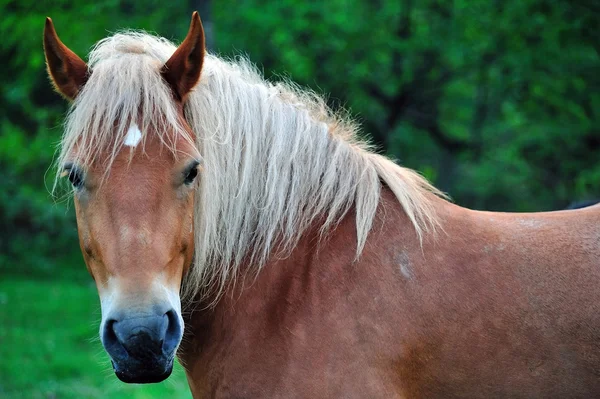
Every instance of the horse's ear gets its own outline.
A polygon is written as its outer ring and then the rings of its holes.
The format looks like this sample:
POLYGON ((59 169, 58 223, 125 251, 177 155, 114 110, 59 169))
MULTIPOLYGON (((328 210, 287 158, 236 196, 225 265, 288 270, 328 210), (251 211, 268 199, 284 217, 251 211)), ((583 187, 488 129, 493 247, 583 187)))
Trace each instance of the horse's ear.
POLYGON ((69 100, 73 100, 77 95, 82 87, 86 82, 89 76, 90 72, 86 63, 62 43, 55 30, 51 19, 47 17, 44 32, 44 49, 48 73, 57 91, 62 95, 69 100))
POLYGON ((194 11, 192 18, 190 27, 187 36, 163 67, 161 72, 163 77, 172 89, 174 94, 179 100, 183 101, 187 95, 199 80, 205 53, 205 39, 202 24, 198 13, 194 11))

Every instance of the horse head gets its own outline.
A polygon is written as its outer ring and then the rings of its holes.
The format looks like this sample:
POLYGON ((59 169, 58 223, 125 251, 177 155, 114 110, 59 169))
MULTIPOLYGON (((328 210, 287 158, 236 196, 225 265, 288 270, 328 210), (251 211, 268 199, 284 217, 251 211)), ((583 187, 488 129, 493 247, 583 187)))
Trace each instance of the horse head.
POLYGON ((194 258, 194 203, 201 158, 195 144, 195 137, 183 115, 183 107, 188 94, 199 80, 204 57, 204 33, 198 14, 194 13, 187 37, 163 64, 146 56, 143 48, 129 50, 112 59, 89 66, 59 40, 51 20, 47 19, 44 34, 44 47, 49 75, 57 91, 72 102, 71 121, 63 137, 60 169, 72 183, 80 244, 87 268, 95 280, 101 301, 102 315, 99 338, 111 359, 116 375, 125 382, 144 383, 162 381, 170 375, 175 354, 182 338, 184 328, 179 294, 183 277, 194 258))

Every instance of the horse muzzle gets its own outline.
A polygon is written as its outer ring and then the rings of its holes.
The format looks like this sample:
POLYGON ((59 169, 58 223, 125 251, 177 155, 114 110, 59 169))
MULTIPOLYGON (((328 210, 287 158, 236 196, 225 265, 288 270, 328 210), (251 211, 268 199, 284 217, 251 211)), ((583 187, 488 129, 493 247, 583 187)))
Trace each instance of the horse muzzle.
POLYGON ((172 309, 162 314, 138 315, 127 315, 121 318, 109 318, 104 322, 101 334, 101 340, 107 352, 111 358, 113 367, 116 375, 121 381, 128 383, 154 383, 163 381, 171 374, 176 350, 181 340, 183 331, 182 324, 176 310, 172 309))

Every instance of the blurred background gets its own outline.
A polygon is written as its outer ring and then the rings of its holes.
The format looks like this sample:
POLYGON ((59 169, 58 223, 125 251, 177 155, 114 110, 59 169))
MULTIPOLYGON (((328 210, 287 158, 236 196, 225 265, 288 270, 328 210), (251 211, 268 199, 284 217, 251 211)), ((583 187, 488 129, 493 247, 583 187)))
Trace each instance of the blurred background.
POLYGON ((63 41, 84 59, 93 43, 122 28, 144 29, 179 42, 186 36, 192 10, 201 11, 210 50, 225 56, 247 55, 271 79, 285 77, 327 95, 331 106, 348 109, 380 149, 404 165, 419 171, 461 205, 478 209, 506 211, 543 211, 565 208, 570 202, 600 197, 600 34, 600 2, 596 0, 561 1, 541 0, 331 0, 316 2, 288 0, 184 0, 139 0, 79 1, 1 0, 0 33, 0 293, 0 398, 190 398, 181 368, 164 384, 137 387, 118 382, 96 336, 100 314, 96 290, 80 256, 72 205, 51 198, 47 189, 54 175, 51 166, 67 104, 52 91, 45 70, 41 39, 45 16, 51 16, 63 41))

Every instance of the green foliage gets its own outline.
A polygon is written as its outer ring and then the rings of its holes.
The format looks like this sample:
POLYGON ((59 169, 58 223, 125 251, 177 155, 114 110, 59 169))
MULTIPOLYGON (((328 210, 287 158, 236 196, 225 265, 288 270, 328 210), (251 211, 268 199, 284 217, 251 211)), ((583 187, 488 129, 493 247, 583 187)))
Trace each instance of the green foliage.
POLYGON ((600 8, 592 3, 537 0, 515 1, 462 0, 451 2, 407 0, 300 2, 293 0, 270 2, 248 0, 244 2, 222 1, 214 9, 216 40, 222 53, 240 48, 265 68, 267 75, 284 72, 293 80, 333 95, 337 102, 345 105, 363 121, 366 130, 382 148, 408 166, 424 172, 461 205, 486 209, 530 211, 562 208, 573 199, 597 196, 600 192, 600 180, 594 178, 600 168, 595 155, 600 147, 598 90, 600 86, 597 26, 600 26, 600 8))

